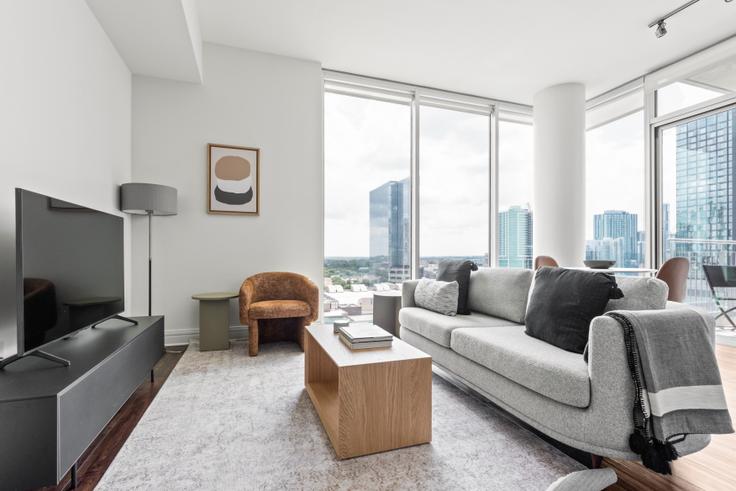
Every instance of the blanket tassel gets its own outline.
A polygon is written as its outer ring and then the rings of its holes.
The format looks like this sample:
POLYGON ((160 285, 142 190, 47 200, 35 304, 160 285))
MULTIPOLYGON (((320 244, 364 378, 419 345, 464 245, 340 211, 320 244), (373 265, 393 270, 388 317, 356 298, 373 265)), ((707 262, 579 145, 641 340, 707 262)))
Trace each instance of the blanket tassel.
POLYGON ((671 474, 670 462, 678 458, 678 454, 675 448, 671 442, 660 442, 654 439, 649 439, 636 430, 629 438, 629 444, 632 451, 641 456, 642 462, 644 466, 661 474, 671 474))

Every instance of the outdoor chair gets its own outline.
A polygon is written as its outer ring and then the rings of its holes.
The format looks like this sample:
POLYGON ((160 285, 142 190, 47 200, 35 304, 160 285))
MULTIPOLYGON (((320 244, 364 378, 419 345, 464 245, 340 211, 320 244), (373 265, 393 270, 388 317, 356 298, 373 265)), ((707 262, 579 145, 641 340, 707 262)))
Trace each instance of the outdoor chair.
POLYGON ((734 330, 736 330, 736 325, 729 315, 730 312, 736 310, 736 306, 728 308, 728 301, 736 301, 736 297, 722 296, 718 294, 717 289, 722 288, 736 288, 736 266, 703 265, 705 276, 715 302, 720 312, 715 318, 717 319, 722 316, 726 318, 734 330))

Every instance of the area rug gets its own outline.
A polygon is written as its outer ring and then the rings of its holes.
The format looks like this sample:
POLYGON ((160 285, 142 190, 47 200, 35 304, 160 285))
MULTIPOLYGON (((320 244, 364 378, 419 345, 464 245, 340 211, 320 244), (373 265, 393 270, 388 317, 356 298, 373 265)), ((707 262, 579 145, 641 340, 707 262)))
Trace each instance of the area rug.
POLYGON ((338 461, 303 385, 304 356, 296 345, 285 343, 264 345, 257 357, 248 357, 245 343, 237 342, 230 351, 199 352, 195 344, 189 347, 98 485, 99 490, 151 489, 164 490, 204 489, 209 490, 267 489, 432 489, 543 490, 560 477, 585 467, 507 418, 499 409, 455 387, 437 375, 433 376, 433 441, 428 444, 373 455, 338 461))

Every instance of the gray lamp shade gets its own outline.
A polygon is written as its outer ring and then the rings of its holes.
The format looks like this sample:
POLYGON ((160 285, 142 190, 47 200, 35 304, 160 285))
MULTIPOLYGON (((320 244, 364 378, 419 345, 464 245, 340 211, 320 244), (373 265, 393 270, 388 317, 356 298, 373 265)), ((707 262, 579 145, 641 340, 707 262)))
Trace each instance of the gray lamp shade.
POLYGON ((120 207, 121 211, 131 214, 173 215, 177 214, 177 192, 176 188, 163 185, 147 183, 126 183, 121 185, 120 190, 120 207))

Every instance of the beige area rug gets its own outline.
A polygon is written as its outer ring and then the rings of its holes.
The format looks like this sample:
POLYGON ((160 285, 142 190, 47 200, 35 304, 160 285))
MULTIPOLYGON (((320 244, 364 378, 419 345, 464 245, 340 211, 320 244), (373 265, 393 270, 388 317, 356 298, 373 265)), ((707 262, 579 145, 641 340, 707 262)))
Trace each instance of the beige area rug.
POLYGON ((338 461, 303 385, 304 357, 296 345, 280 343, 263 346, 258 357, 248 357, 245 343, 237 342, 229 352, 199 352, 196 345, 190 346, 99 484, 99 490, 152 489, 158 490, 321 489, 349 490, 388 489, 430 489, 543 490, 558 478, 583 466, 507 418, 500 410, 460 390, 435 374, 433 382, 433 442, 429 444, 346 460, 338 461))

